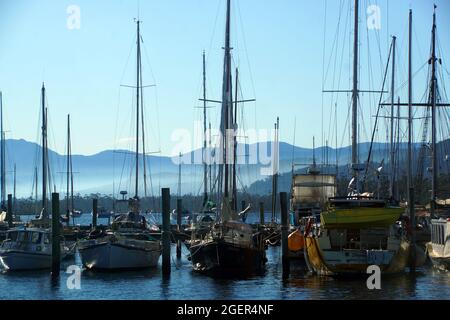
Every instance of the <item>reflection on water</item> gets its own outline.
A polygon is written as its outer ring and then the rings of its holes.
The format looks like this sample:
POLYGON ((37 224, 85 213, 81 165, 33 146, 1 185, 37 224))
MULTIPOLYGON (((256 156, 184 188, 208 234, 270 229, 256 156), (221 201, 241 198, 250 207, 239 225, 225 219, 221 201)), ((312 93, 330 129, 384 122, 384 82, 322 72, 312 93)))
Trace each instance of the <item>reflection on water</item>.
POLYGON ((162 276, 161 267, 142 271, 133 271, 109 273, 100 273, 84 270, 81 274, 81 290, 69 290, 66 283, 70 274, 64 273, 68 266, 74 264, 82 267, 78 254, 74 259, 63 262, 60 277, 53 283, 50 271, 26 272, 0 272, 0 299, 114 299, 161 300, 166 299, 177 300, 196 299, 207 300, 230 299, 240 300, 247 299, 281 299, 285 300, 320 299, 450 299, 450 273, 443 273, 428 267, 419 270, 414 274, 407 273, 382 277, 382 290, 367 290, 366 278, 346 279, 313 276, 307 273, 304 265, 294 260, 291 264, 291 277, 283 281, 281 275, 281 254, 280 247, 270 247, 267 252, 268 260, 265 274, 247 279, 215 279, 194 273, 191 264, 187 259, 188 250, 183 247, 183 258, 177 262, 174 247, 172 254, 172 271, 170 277, 165 279, 162 276))
POLYGON ((371 291, 367 289, 365 278, 345 279, 312 276, 306 272, 305 267, 298 262, 291 262, 291 277, 285 281, 281 280, 280 247, 268 249, 268 264, 265 276, 257 276, 247 279, 216 279, 193 273, 190 262, 186 259, 187 249, 181 261, 172 260, 172 272, 169 278, 163 279, 160 267, 143 271, 134 271, 107 273, 101 273, 83 270, 81 274, 81 290, 68 290, 66 283, 69 275, 64 272, 71 263, 81 266, 79 257, 63 263, 60 276, 57 281, 52 283, 52 278, 49 271, 27 272, 3 272, 0 276, 0 299, 102 299, 173 300, 200 299, 207 300, 230 299, 240 300, 247 299, 281 299, 285 300, 314 299, 433 299, 450 299, 450 275, 427 267, 419 270, 414 275, 409 273, 382 277, 382 290, 371 291))

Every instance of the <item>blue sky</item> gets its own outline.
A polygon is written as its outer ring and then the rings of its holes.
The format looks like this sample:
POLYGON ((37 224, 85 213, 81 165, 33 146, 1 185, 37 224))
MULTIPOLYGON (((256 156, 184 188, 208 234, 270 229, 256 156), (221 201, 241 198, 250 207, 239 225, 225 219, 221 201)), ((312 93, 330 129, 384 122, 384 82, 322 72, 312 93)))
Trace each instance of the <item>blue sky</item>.
MULTIPOLYGON (((42 81, 46 83, 51 130, 50 145, 59 152, 64 151, 67 113, 72 117, 73 154, 91 154, 116 147, 127 147, 132 133, 133 92, 120 84, 134 84, 134 71, 135 18, 138 10, 138 2, 127 0, 1 0, 0 5, 0 89, 3 93, 7 137, 38 142, 40 91, 42 81), (80 29, 67 29, 68 5, 77 5, 81 11, 80 29)), ((292 143, 296 121, 296 145, 311 147, 313 134, 318 144, 323 144, 322 136, 333 141, 334 129, 328 126, 334 103, 338 103, 338 145, 348 145, 350 140, 345 130, 348 107, 348 95, 335 97, 322 93, 322 89, 349 89, 350 81, 349 69, 351 58, 347 44, 351 35, 351 0, 310 1, 302 0, 234 0, 232 14, 232 37, 234 60, 240 71, 243 98, 256 98, 257 102, 246 105, 243 112, 246 128, 271 129, 278 115, 281 122, 281 140, 292 143), (339 32, 338 47, 333 46, 339 20, 339 32), (332 69, 335 56, 339 69, 332 69), (339 85, 332 80, 341 75, 339 85)), ((171 154, 174 143, 171 139, 173 130, 183 128, 192 131, 195 122, 202 119, 198 99, 201 95, 202 51, 207 51, 208 97, 220 100, 225 0, 149 0, 139 2, 139 15, 142 22, 144 83, 158 86, 146 89, 147 150, 171 154)), ((432 2, 423 0, 361 0, 361 89, 379 90, 390 43, 390 35, 398 35, 398 84, 406 79, 407 26, 408 9, 412 7, 414 15, 414 68, 419 71, 415 79, 415 99, 421 99, 426 85, 426 68, 419 70, 428 57, 431 30, 432 2), (380 31, 366 30, 366 10, 372 4, 381 8, 380 31)), ((446 71, 450 70, 450 3, 445 0, 437 0, 439 42, 446 71)), ((367 140, 378 96, 364 95, 361 100, 365 122, 360 128, 362 140, 367 140)), ((218 108, 208 110, 214 128, 218 123, 218 108)), ((398 93, 403 99, 407 96, 403 86, 398 93)), ((383 139, 381 132, 377 138, 383 139)))

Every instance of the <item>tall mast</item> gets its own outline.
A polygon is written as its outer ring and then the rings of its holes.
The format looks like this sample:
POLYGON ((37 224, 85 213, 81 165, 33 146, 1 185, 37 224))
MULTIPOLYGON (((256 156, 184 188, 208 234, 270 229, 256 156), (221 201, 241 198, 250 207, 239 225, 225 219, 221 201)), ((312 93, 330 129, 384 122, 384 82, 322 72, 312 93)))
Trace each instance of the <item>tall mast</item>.
POLYGON ((14 163, 13 180, 13 211, 15 214, 16 210, 15 212, 16 204, 16 163, 14 163))
POLYGON ((277 121, 274 126, 275 128, 274 147, 272 148, 274 153, 272 157, 273 161, 273 166, 272 187, 272 223, 275 223, 276 213, 277 196, 278 182, 278 136, 279 122, 279 118, 277 118, 277 121))
POLYGON ((209 156, 210 160, 209 165, 209 190, 211 198, 212 196, 212 190, 213 186, 212 179, 212 160, 211 162, 212 143, 211 122, 209 122, 209 156))
POLYGON ((35 168, 34 172, 35 180, 35 211, 36 216, 39 212, 38 199, 38 169, 36 165, 35 168))
POLYGON ((316 163, 315 150, 315 138, 313 135, 313 165, 314 169, 316 167, 316 163))
POLYGON ((235 95, 234 112, 233 125, 233 129, 235 133, 233 139, 233 165, 232 170, 233 168, 232 178, 233 176, 232 183, 233 198, 232 201, 232 208, 233 210, 237 210, 237 180, 236 175, 237 153, 237 139, 236 134, 238 123, 237 125, 238 95, 238 91, 239 75, 238 68, 236 68, 235 73, 236 71, 235 80, 235 95))
POLYGON ((410 238, 411 242, 410 257, 410 271, 415 272, 416 251, 415 242, 415 227, 416 229, 415 217, 414 189, 412 179, 412 145, 413 131, 413 127, 412 98, 412 10, 410 10, 409 17, 409 41, 408 74, 408 83, 409 81, 408 90, 408 157, 408 207, 411 230, 410 238))
POLYGON ((67 165, 68 170, 67 181, 67 192, 68 190, 67 198, 68 196, 67 202, 67 206, 69 212, 69 206, 72 213, 75 210, 74 205, 74 197, 73 176, 72 155, 71 144, 71 140, 70 119, 70 115, 68 115, 68 147, 67 152, 68 156, 67 165), (69 179, 70 181, 70 207, 69 204, 69 179))
POLYGON ((144 196, 146 199, 147 195, 147 163, 146 159, 147 153, 146 155, 145 135, 145 131, 144 110, 144 100, 143 102, 144 97, 143 92, 143 83, 142 76, 143 78, 142 67, 142 59, 139 59, 139 67, 141 71, 140 74, 140 82, 141 84, 140 89, 141 107, 141 111, 142 143, 142 154, 143 168, 144 196))
POLYGON ((70 195, 69 182, 70 184, 70 116, 68 113, 67 118, 67 160, 66 167, 67 165, 66 180, 66 207, 67 213, 71 212, 70 211, 69 199, 70 195))
POLYGON ((137 20, 137 61, 136 66, 137 70, 136 77, 136 141, 135 162, 136 160, 135 167, 135 199, 138 199, 138 186, 139 164, 139 128, 140 106, 140 61, 141 57, 140 46, 140 22, 141 21, 137 20))
MULTIPOLYGON (((412 116, 413 118, 412 109, 412 9, 409 12, 409 38, 408 61, 408 152, 407 171, 408 169, 407 176, 408 192, 413 185, 412 180, 412 143, 413 131, 412 124, 413 126, 412 116)), ((408 196, 409 200, 411 195, 408 196)))
POLYGON ((432 67, 431 82, 431 102, 432 124, 432 161, 432 175, 431 198, 431 215, 434 216, 435 212, 435 207, 437 184, 437 173, 438 169, 437 160, 437 152, 436 147, 437 143, 436 132, 436 94, 437 88, 436 65, 436 11, 436 5, 434 5, 433 19, 432 36, 432 51, 430 61, 432 67))
POLYGON ((206 156, 207 144, 207 115, 206 111, 207 107, 206 102, 207 104, 206 97, 206 64, 205 51, 203 51, 203 127, 204 131, 203 150, 202 155, 204 170, 204 190, 203 203, 203 207, 205 207, 208 200, 208 191, 207 170, 206 156))
POLYGON ((177 193, 178 199, 181 199, 181 179, 182 161, 182 154, 180 151, 179 156, 179 160, 178 177, 178 188, 177 193))
POLYGON ((0 158, 1 164, 0 163, 1 176, 0 180, 1 184, 1 209, 2 209, 6 208, 5 203, 6 199, 5 178, 5 144, 3 122, 3 111, 2 92, 0 92, 0 132, 1 138, 0 136, 1 141, 0 146, 1 154, 0 158))
POLYGON ((225 35, 224 60, 223 85, 222 96, 222 110, 221 125, 222 143, 223 159, 221 171, 224 176, 223 192, 226 199, 229 197, 230 185, 230 157, 228 154, 230 148, 229 133, 233 123, 232 100, 231 68, 231 58, 230 35, 230 19, 231 11, 230 0, 227 0, 226 28, 225 35))
POLYGON ((47 163, 47 114, 45 104, 45 87, 44 82, 41 89, 42 111, 42 177, 43 175, 42 182, 42 198, 43 204, 42 202, 43 212, 44 216, 47 216, 47 172, 48 168, 47 163))
POLYGON ((354 7, 355 5, 354 22, 354 33, 353 64, 353 78, 352 101, 352 156, 353 174, 356 179, 357 192, 359 193, 359 187, 358 174, 356 166, 359 164, 358 153, 358 100, 359 91, 358 88, 358 44, 359 22, 359 0, 355 0, 354 7))
POLYGON ((399 200, 400 198, 399 181, 398 183, 399 177, 399 168, 400 156, 399 152, 400 144, 400 122, 401 116, 400 101, 400 97, 398 97, 397 100, 397 116, 398 122, 397 120, 396 135, 396 150, 395 155, 396 153, 395 160, 395 172, 394 170, 395 175, 394 182, 396 185, 395 189, 396 191, 396 199, 399 200))
POLYGON ((393 48, 392 55, 392 68, 391 91, 391 108, 390 131, 390 185, 389 196, 392 200, 394 196, 394 166, 395 160, 394 137, 394 121, 395 87, 395 65, 396 43, 396 38, 394 35, 392 41, 393 41, 392 48, 393 48))

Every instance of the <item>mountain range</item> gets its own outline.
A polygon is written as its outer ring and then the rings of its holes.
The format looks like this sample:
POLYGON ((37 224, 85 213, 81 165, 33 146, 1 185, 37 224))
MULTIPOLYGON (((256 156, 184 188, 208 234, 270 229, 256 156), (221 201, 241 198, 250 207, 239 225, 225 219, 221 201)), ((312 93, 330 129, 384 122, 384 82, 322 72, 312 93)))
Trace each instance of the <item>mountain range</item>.
MULTIPOLYGON (((124 150, 106 150, 93 155, 72 155, 74 178, 74 193, 84 195, 94 193, 109 194, 118 193, 121 189, 130 192, 134 189, 134 153, 124 150)), ((35 175, 36 169, 38 174, 38 195, 41 194, 41 148, 38 144, 22 140, 7 139, 6 144, 6 174, 7 193, 13 193, 13 168, 16 164, 16 179, 17 197, 35 197, 35 175)), ((254 187, 260 182, 266 180, 272 172, 272 166, 270 162, 272 143, 261 144, 239 145, 237 156, 246 163, 238 166, 238 182, 241 188, 253 193, 265 193, 268 191, 254 187)), ((158 195, 160 187, 169 187, 174 195, 178 192, 178 183, 179 157, 173 158, 166 156, 148 155, 146 159, 147 167, 147 195, 158 195)), ((203 181, 202 153, 200 149, 182 155, 181 176, 181 193, 197 195, 203 191, 203 181)), ((279 169, 281 173, 291 172, 293 162, 301 169, 313 163, 313 149, 298 147, 281 141, 279 148, 280 160, 279 169)), ((66 190, 66 165, 67 157, 49 149, 49 156, 52 190, 65 194, 66 190)), ((339 166, 345 168, 351 160, 351 147, 346 147, 335 149, 328 147, 319 147, 314 150, 316 162, 335 166, 337 157, 339 166)), ((389 145, 385 143, 374 143, 373 148, 373 156, 371 160, 375 163, 388 163, 389 157, 389 145)), ((360 143, 359 148, 359 155, 362 160, 367 160, 370 143, 360 143)), ((448 171, 445 154, 441 151, 439 157, 439 166, 448 171)), ((439 150, 450 150, 450 139, 440 143, 439 150)), ((399 151, 401 157, 405 157, 407 144, 400 144, 399 151)), ((140 191, 143 195, 145 186, 140 176, 140 191)), ((414 144, 416 155, 420 144, 414 144)), ((215 166, 211 166, 213 175, 215 166)))

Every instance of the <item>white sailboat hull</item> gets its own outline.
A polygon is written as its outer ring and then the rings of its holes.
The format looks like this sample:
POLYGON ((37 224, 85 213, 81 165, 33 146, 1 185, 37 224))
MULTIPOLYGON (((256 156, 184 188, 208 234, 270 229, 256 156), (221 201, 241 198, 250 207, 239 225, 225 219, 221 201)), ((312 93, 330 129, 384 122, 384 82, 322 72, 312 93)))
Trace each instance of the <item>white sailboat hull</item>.
POLYGON ((106 242, 80 248, 79 249, 82 262, 85 267, 89 269, 109 270, 132 269, 148 268, 157 267, 160 255, 160 248, 159 243, 155 243, 154 248, 142 248, 127 246, 117 243, 106 242))

